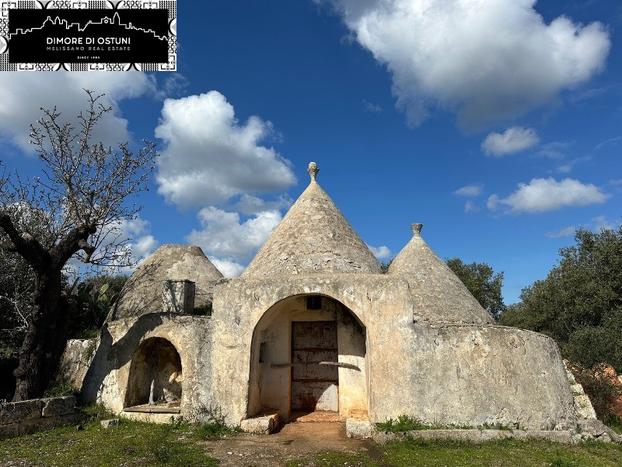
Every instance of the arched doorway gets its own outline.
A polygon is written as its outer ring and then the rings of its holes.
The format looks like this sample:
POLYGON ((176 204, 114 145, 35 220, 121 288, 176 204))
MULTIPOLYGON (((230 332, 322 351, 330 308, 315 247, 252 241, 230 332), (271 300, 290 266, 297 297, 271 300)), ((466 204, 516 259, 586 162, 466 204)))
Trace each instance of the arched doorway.
POLYGON ((180 356, 174 346, 165 338, 153 337, 142 342, 134 354, 131 363, 127 389, 125 397, 125 411, 133 407, 142 408, 150 412, 178 412, 180 407, 182 392, 182 369, 180 356))
POLYGON ((277 303, 266 311, 255 327, 252 344, 248 415, 250 417, 263 413, 278 413, 285 420, 314 411, 331 412, 342 417, 356 416, 363 417, 367 416, 368 404, 366 357, 366 329, 353 312, 340 302, 328 296, 307 294, 289 297, 277 303))

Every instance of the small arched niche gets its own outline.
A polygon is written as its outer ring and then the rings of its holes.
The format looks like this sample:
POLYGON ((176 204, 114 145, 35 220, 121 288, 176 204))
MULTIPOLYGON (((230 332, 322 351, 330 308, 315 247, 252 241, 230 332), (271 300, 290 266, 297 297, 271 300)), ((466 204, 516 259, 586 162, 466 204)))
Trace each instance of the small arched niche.
POLYGON ((251 351, 248 416, 278 412, 283 419, 293 419, 311 412, 329 412, 342 417, 367 417, 368 401, 366 358, 366 329, 353 312, 339 301, 325 295, 306 294, 289 297, 276 303, 265 312, 254 329, 251 351))
POLYGON ((179 411, 182 394, 182 366, 179 354, 173 345, 164 338, 154 337, 144 340, 135 352, 131 362, 127 389, 125 399, 125 408, 142 408, 150 412, 179 411))

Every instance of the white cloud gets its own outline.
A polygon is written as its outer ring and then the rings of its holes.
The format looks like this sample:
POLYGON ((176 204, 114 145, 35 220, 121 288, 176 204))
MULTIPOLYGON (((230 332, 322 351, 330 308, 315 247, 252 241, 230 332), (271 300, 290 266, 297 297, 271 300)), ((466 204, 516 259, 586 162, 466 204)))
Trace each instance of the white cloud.
POLYGON ((558 238, 574 236, 578 228, 591 230, 595 232, 600 232, 603 230, 613 230, 617 228, 621 225, 620 221, 615 222, 609 220, 606 216, 600 215, 601 216, 594 217, 589 224, 578 225, 579 227, 573 225, 565 227, 555 232, 550 232, 546 233, 546 236, 552 238, 558 238))
POLYGON ((234 261, 222 259, 216 258, 218 257, 209 256, 210 260, 214 265, 225 277, 230 278, 236 277, 240 275, 246 267, 234 261))
POLYGON ((41 117, 41 108, 51 108, 56 106, 66 120, 75 123, 77 114, 86 107, 87 99, 84 89, 88 89, 98 94, 106 93, 106 103, 113 107, 113 111, 97 126, 94 136, 97 140, 113 145, 129 140, 128 123, 119 110, 119 103, 124 100, 138 97, 155 92, 155 80, 141 72, 43 72, 39 73, 3 72, 0 76, 0 136, 7 138, 27 153, 34 149, 29 144, 30 124, 41 117))
POLYGON ((562 159, 566 156, 566 152, 570 146, 569 143, 563 142, 551 142, 542 145, 539 149, 537 153, 540 156, 550 159, 562 159))
MULTIPOLYGON (((111 240, 122 241, 126 242, 123 248, 123 255, 119 257, 119 264, 126 264, 126 258, 130 259, 132 263, 131 267, 122 266, 117 269, 118 272, 130 273, 138 265, 154 252, 160 244, 150 232, 150 223, 139 217, 130 220, 126 219, 121 220, 110 228, 111 234, 108 238, 111 240)), ((100 247, 106 248, 106 240, 100 247)), ((115 269, 114 261, 111 269, 115 269)))
POLYGON ((573 169, 574 164, 572 163, 567 163, 561 165, 556 168, 556 171, 559 173, 565 174, 570 173, 573 169))
POLYGON ((483 188, 481 185, 466 185, 454 191, 453 193, 458 196, 467 197, 475 197, 479 196, 482 192, 483 188))
POLYGON ((256 214, 261 212, 279 210, 287 208, 292 204, 292 200, 285 194, 280 195, 277 199, 269 201, 247 194, 243 194, 235 205, 234 207, 236 211, 244 215, 249 215, 256 214))
POLYGON ((98 273, 103 271, 112 274, 131 274, 137 266, 155 251, 160 244, 150 232, 150 223, 139 217, 132 219, 123 219, 107 226, 105 230, 101 230, 89 241, 97 246, 92 258, 97 261, 106 258, 105 262, 99 262, 100 266, 86 265, 77 256, 82 256, 82 252, 70 259, 64 269, 64 273, 77 277, 82 274, 98 273))
POLYGON ((191 243, 201 246, 207 255, 222 267, 216 266, 226 275, 241 272, 242 265, 248 262, 283 218, 278 210, 261 212, 243 221, 237 212, 229 212, 210 206, 200 210, 198 216, 201 226, 201 230, 193 230, 186 238, 191 243))
POLYGON ((474 202, 470 200, 468 200, 467 202, 466 200, 464 207, 464 211, 468 213, 472 212, 476 212, 480 211, 480 209, 478 205, 474 202))
POLYGON ((576 227, 574 226, 568 226, 558 230, 560 231, 550 232, 546 233, 546 236, 550 238, 560 238, 574 236, 574 235, 576 231, 576 227))
POLYGON ((381 113, 383 108, 379 105, 366 100, 363 100, 364 107, 367 112, 374 113, 381 113))
POLYGON ((377 259, 386 259, 390 257, 391 253, 390 249, 386 246, 382 245, 382 246, 375 247, 368 244, 367 246, 372 252, 377 259))
POLYGON ((317 0, 334 4, 357 42, 371 52, 376 60, 386 65, 391 74, 398 107, 405 110, 411 125, 420 125, 428 116, 431 109, 439 107, 456 111, 461 122, 469 127, 521 114, 548 101, 562 91, 587 81, 604 67, 610 46, 609 34, 601 23, 593 23, 583 26, 565 16, 558 17, 548 24, 534 8, 535 0, 317 0))
POLYGON ((532 179, 528 184, 520 183, 517 190, 505 198, 501 198, 497 195, 493 195, 488 198, 487 207, 491 210, 506 208, 510 211, 518 213, 522 212, 535 213, 550 211, 566 207, 577 206, 583 206, 602 203, 609 197, 593 184, 584 184, 576 180, 567 178, 560 181, 550 178, 532 179))
POLYGON ((124 220, 120 225, 123 236, 129 240, 128 246, 131 250, 132 257, 137 263, 141 262, 154 252, 159 245, 159 243, 150 232, 150 223, 142 218, 138 218, 131 220, 124 220))
POLYGON ((483 151, 488 155, 496 157, 500 157, 522 151, 538 144, 539 138, 535 130, 529 128, 517 127, 511 127, 502 133, 492 132, 486 137, 481 146, 483 151))
POLYGON ((602 215, 596 217, 592 219, 595 231, 599 232, 603 230, 613 230, 617 228, 621 225, 621 221, 611 221, 606 218, 607 217, 602 215))
POLYGON ((250 117, 245 124, 240 124, 236 118, 233 106, 217 90, 204 94, 165 100, 162 112, 160 125, 156 128, 156 136, 164 141, 165 145, 158 163, 159 169, 157 176, 159 191, 169 200, 182 207, 218 205, 242 193, 273 192, 285 189, 296 181, 288 161, 280 156, 273 148, 260 145, 272 132, 272 125, 256 116, 250 117))

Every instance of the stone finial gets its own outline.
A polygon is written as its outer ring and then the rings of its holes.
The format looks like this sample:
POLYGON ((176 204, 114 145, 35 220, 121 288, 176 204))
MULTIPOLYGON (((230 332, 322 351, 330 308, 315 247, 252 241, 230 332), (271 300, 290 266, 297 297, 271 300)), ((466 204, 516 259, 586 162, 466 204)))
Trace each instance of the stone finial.
POLYGON ((422 223, 413 223, 412 226, 413 235, 416 236, 420 236, 422 231, 423 225, 422 223))
POLYGON ((320 169, 319 168, 316 163, 317 162, 311 162, 308 164, 308 168, 307 170, 310 175, 312 181, 315 181, 320 169))

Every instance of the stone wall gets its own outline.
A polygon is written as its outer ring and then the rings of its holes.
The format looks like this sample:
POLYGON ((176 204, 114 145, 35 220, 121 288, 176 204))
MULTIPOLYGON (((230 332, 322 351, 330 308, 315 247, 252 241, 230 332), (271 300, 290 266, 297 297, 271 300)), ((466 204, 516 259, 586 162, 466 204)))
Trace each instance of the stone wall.
POLYGON ((116 414, 124 409, 132 359, 141 342, 152 337, 167 339, 179 353, 183 372, 181 413, 185 419, 198 419, 203 408, 218 409, 226 416, 226 422, 234 426, 255 413, 257 403, 249 394, 254 381, 251 361, 260 349, 253 349, 253 336, 264 316, 285 300, 311 294, 330 297, 348 308, 365 329, 366 349, 363 377, 367 382, 358 393, 368 401, 370 422, 378 422, 408 414, 425 422, 465 426, 479 426, 489 423, 535 430, 572 429, 577 423, 573 397, 558 348, 550 338, 536 333, 493 325, 451 324, 415 318, 422 312, 413 298, 408 282, 399 276, 343 273, 283 277, 277 280, 237 279, 217 284, 214 293, 214 314, 210 317, 157 313, 108 322, 102 331, 101 340, 83 385, 85 400, 102 403, 116 414))
POLYGON ((18 402, 14 402, 0 403, 0 436, 12 436, 36 431, 40 429, 52 427, 74 422, 77 417, 75 413, 75 398, 72 396, 59 397, 27 400, 18 402))
POLYGON ((186 419, 196 419, 198 410, 216 404, 212 399, 212 376, 210 354, 212 346, 212 329, 210 317, 180 315, 176 313, 155 313, 141 316, 137 318, 128 318, 107 323, 102 330, 99 343, 89 370, 85 376, 82 391, 82 396, 85 402, 102 404, 114 413, 121 413, 128 403, 127 392, 131 373, 132 361, 142 343, 152 338, 162 338, 173 346, 179 355, 183 377, 181 384, 181 414, 186 419))
POLYGON ((68 384, 77 391, 81 390, 85 376, 92 362, 99 344, 99 338, 91 339, 72 339, 68 340, 63 354, 61 358, 57 379, 57 383, 64 383, 68 384))
POLYGON ((576 427, 574 401, 558 347, 552 339, 538 333, 500 326, 449 325, 437 328, 412 324, 408 338, 401 342, 397 352, 408 356, 405 367, 392 373, 391 378, 372 381, 373 393, 386 396, 374 399, 376 414, 385 419, 405 414, 431 424, 466 426, 499 425, 508 427, 535 430, 567 430, 576 427))

